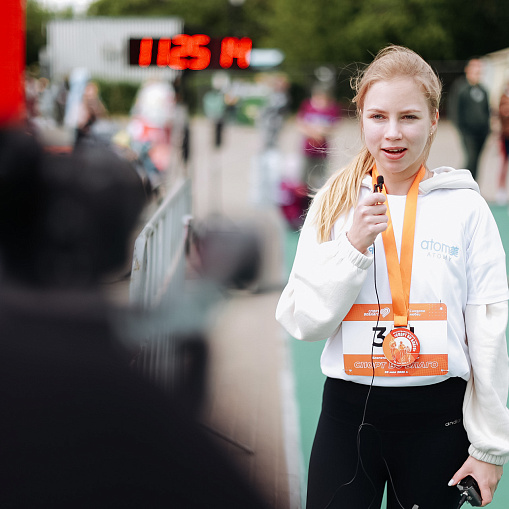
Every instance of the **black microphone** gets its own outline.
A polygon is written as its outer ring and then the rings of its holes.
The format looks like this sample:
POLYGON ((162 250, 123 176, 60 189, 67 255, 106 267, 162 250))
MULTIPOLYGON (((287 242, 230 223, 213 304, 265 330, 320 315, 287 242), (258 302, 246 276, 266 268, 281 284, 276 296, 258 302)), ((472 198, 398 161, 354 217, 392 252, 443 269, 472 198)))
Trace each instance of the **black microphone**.
POLYGON ((384 182, 384 178, 382 175, 378 175, 380 176, 377 176, 377 182, 374 187, 374 192, 382 192, 384 182))
POLYGON ((457 488, 459 489, 462 494, 459 504, 456 509, 458 509, 463 505, 465 501, 468 501, 472 506, 477 507, 482 505, 482 499, 479 488, 478 484, 474 478, 470 476, 467 476, 461 481, 457 484, 457 488))

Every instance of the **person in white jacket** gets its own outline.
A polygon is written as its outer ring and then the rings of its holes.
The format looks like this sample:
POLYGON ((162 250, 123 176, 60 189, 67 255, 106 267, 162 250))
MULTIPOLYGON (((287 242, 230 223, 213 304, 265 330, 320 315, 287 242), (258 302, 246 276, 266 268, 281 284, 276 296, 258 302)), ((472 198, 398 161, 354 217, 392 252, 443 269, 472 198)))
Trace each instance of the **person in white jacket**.
POLYGON ((432 171, 425 165, 438 125, 441 82, 428 64, 414 52, 398 45, 383 49, 353 83, 364 146, 349 166, 336 172, 314 198, 302 229, 293 268, 276 310, 276 318, 294 338, 307 341, 326 340, 320 363, 326 378, 322 407, 309 465, 307 509, 343 508, 354 509, 380 508, 385 486, 389 509, 456 509, 462 493, 453 487, 470 475, 478 482, 483 507, 490 503, 509 455, 509 411, 506 406, 509 382, 509 367, 506 338, 508 290, 505 255, 495 221, 470 171, 442 167, 432 171))

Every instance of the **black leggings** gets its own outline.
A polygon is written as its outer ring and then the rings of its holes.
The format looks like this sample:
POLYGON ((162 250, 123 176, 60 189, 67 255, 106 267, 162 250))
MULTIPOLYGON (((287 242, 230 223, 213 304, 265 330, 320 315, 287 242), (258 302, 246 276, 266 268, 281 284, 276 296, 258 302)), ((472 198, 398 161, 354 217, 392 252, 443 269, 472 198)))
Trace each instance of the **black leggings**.
POLYGON ((469 443, 462 422, 462 405, 466 382, 459 378, 451 378, 444 382, 429 386, 393 388, 373 386, 368 401, 365 423, 359 431, 369 386, 328 378, 325 383, 322 409, 310 459, 308 482, 307 509, 379 509, 387 483, 387 509, 412 509, 415 504, 420 509, 455 509, 461 496, 457 488, 448 486, 448 482, 467 458, 469 443))

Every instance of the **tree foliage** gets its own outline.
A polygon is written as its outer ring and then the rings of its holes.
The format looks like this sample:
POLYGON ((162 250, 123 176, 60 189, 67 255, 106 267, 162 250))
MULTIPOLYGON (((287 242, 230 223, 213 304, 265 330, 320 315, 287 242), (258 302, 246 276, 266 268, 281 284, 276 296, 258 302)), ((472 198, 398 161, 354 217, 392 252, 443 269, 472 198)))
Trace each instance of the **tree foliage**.
POLYGON ((43 7, 37 0, 27 0, 25 5, 26 21, 25 27, 26 33, 26 63, 29 67, 38 64, 39 58, 39 50, 46 45, 46 25, 49 20, 53 18, 72 18, 74 13, 71 7, 67 7, 56 11, 43 7))
MULTIPOLYGON (((355 62, 367 62, 383 46, 390 43, 405 45, 415 50, 430 61, 462 61, 473 55, 481 55, 508 47, 507 30, 509 23, 509 2, 498 0, 398 0, 246 0, 242 6, 234 6, 227 0, 95 0, 88 9, 89 16, 177 16, 183 18, 187 33, 203 32, 212 36, 245 35, 252 38, 256 47, 277 47, 286 54, 285 67, 298 74, 323 63, 341 69, 355 62)), ((44 23, 53 13, 48 13, 34 0, 27 0, 27 63, 37 60, 38 49, 44 44, 44 23)))
POLYGON ((461 59, 467 59, 476 55, 481 56, 488 53, 509 47, 509 39, 507 35, 509 24, 509 2, 502 0, 470 0, 466 2, 462 0, 440 0, 443 5, 443 24, 450 32, 454 58, 461 59))
POLYGON ((201 31, 213 36, 238 35, 247 35, 258 41, 267 35, 266 20, 271 11, 272 0, 247 0, 243 6, 234 6, 227 0, 209 0, 205 1, 189 0, 97 0, 89 6, 88 14, 92 16, 176 16, 185 19, 186 31, 201 31))
POLYGON ((39 59, 39 50, 46 45, 45 29, 45 25, 50 18, 50 12, 38 4, 36 0, 27 0, 26 5, 26 62, 28 66, 36 64, 39 59))
POLYGON ((390 43, 406 45, 419 52, 426 58, 453 58, 451 36, 441 17, 441 6, 443 0, 343 0, 315 0, 311 2, 296 4, 295 0, 275 0, 275 15, 271 23, 271 39, 274 45, 282 48, 287 55, 287 60, 292 63, 302 62, 307 59, 314 62, 342 64, 357 61, 366 61, 382 47, 390 43))
POLYGON ((240 34, 252 37, 258 47, 273 46, 282 49, 287 57, 287 64, 292 66, 326 62, 332 64, 367 60, 383 46, 390 43, 407 45, 430 60, 464 59, 473 54, 482 54, 504 48, 507 44, 506 30, 509 25, 509 3, 498 0, 379 0, 248 0, 240 7, 235 7, 225 0, 116 0, 97 0, 89 7, 89 15, 136 16, 174 15, 184 18, 187 27, 202 30, 212 35, 240 34))

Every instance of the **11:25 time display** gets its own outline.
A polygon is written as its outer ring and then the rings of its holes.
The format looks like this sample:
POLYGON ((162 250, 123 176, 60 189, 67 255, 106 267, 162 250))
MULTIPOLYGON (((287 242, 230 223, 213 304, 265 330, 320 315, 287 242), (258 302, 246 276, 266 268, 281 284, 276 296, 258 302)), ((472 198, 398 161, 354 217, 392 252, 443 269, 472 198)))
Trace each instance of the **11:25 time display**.
POLYGON ((253 41, 249 38, 226 37, 221 39, 211 38, 205 34, 190 35, 180 34, 170 38, 153 38, 129 39, 129 64, 133 66, 146 67, 152 66, 167 67, 178 70, 230 69, 247 69, 250 64, 250 55, 253 41))

